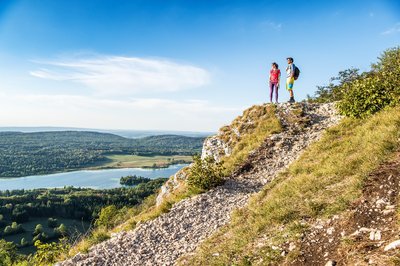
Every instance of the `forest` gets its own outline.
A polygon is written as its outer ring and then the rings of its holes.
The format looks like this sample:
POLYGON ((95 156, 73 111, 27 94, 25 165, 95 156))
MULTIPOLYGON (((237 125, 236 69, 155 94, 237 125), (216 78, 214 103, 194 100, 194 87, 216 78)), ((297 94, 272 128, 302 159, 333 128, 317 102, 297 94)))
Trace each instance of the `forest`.
POLYGON ((56 241, 62 237, 77 237, 77 235, 85 233, 98 217, 101 210, 104 207, 112 205, 118 208, 134 206, 141 203, 146 197, 155 193, 167 179, 165 177, 151 180, 146 179, 140 180, 136 180, 136 187, 127 187, 99 190, 84 188, 65 187, 61 188, 45 189, 0 191, 0 238, 12 243, 24 253, 34 252, 33 245, 37 239, 43 242, 56 241))
POLYGON ((131 139, 107 133, 72 131, 63 131, 59 132, 40 132, 32 133, 10 132, 0 132, 0 177, 16 177, 40 174, 48 174, 63 171, 77 170, 82 168, 105 164, 111 160, 105 156, 118 154, 150 156, 157 155, 192 155, 200 152, 204 138, 200 137, 190 137, 174 135, 168 135, 152 136, 135 139, 131 139))

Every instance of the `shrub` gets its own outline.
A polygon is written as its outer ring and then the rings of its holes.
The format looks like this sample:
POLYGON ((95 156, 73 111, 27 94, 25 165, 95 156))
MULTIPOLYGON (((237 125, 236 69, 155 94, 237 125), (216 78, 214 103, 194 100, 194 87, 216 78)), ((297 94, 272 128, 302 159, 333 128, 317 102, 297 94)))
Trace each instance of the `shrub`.
POLYGON ((5 240, 1 239, 0 242, 0 265, 11 265, 16 261, 17 257, 17 249, 15 245, 11 242, 6 242, 5 240))
POLYGON ((99 216, 99 218, 95 221, 95 225, 98 226, 104 226, 104 227, 109 229, 115 226, 115 217, 117 217, 118 211, 117 207, 115 205, 111 205, 101 209, 99 216))
POLYGON ((34 244, 37 249, 37 251, 33 257, 33 261, 34 265, 51 265, 55 263, 59 257, 67 252, 69 248, 69 246, 66 242, 66 240, 62 240, 58 243, 53 242, 51 243, 43 243, 39 240, 37 240, 34 244))
POLYGON ((400 46, 384 51, 378 59, 377 63, 373 64, 370 72, 365 72, 360 75, 357 69, 350 69, 339 72, 339 76, 331 79, 329 85, 325 86, 318 86, 314 98, 310 98, 309 101, 320 102, 328 102, 339 101, 338 108, 341 114, 350 117, 363 118, 375 113, 383 109, 387 106, 394 106, 400 104, 400 46))
POLYGON ((223 168, 221 163, 217 163, 213 157, 207 157, 203 160, 198 156, 193 156, 193 164, 189 171, 188 180, 188 184, 192 187, 198 189, 204 190, 208 190, 219 185, 223 184, 224 181, 223 176, 223 168))
POLYGON ((362 78, 344 86, 349 88, 344 95, 342 100, 338 103, 338 107, 341 113, 342 114, 347 116, 352 117, 362 118, 375 113, 379 111, 388 105, 392 104, 392 98, 390 94, 385 87, 381 79, 378 75, 372 75, 369 77, 362 78))
POLYGON ((41 224, 37 224, 35 228, 33 233, 31 234, 34 236, 35 236, 42 233, 43 231, 43 226, 41 224))
POLYGON ((60 224, 60 226, 56 228, 53 229, 55 235, 59 236, 63 236, 63 237, 68 235, 68 231, 66 226, 64 224, 60 224))
POLYGON ((362 118, 375 113, 381 110, 387 106, 394 106, 400 103, 400 47, 396 47, 383 52, 382 56, 378 58, 378 62, 376 64, 372 64, 372 71, 362 76, 363 77, 352 82, 345 84, 345 92, 341 101, 338 105, 340 112, 346 116, 362 118))

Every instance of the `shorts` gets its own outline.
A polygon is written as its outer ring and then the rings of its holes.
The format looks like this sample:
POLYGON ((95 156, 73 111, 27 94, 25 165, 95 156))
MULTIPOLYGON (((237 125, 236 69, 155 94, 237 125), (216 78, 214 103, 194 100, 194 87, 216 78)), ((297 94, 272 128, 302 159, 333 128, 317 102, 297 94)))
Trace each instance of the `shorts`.
POLYGON ((294 77, 289 77, 288 79, 287 77, 286 84, 286 88, 287 90, 291 90, 293 89, 294 81, 294 77))

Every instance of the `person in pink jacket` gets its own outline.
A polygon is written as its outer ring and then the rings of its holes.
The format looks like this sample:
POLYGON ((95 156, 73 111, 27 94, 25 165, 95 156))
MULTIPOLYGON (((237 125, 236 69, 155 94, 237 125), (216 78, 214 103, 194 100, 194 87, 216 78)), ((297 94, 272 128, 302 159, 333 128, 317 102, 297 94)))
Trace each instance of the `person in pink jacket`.
POLYGON ((269 81, 270 91, 270 101, 272 104, 273 100, 273 93, 275 90, 275 102, 278 103, 278 92, 280 81, 280 77, 281 73, 280 71, 277 63, 273 62, 272 65, 272 67, 270 71, 269 81))

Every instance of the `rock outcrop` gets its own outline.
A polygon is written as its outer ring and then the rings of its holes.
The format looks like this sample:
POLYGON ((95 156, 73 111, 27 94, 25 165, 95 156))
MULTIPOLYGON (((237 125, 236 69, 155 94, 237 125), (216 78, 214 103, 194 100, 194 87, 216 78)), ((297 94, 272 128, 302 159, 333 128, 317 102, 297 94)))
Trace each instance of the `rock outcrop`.
MULTIPOLYGON (((170 211, 153 220, 139 225, 133 231, 114 234, 112 238, 91 248, 88 254, 80 254, 58 265, 173 265, 180 256, 194 251, 200 243, 230 221, 231 210, 245 206, 249 197, 255 192, 259 191, 263 185, 270 181, 295 160, 308 145, 319 138, 325 129, 338 123, 339 119, 333 104, 311 104, 301 103, 296 105, 282 104, 278 105, 276 112, 283 126, 283 131, 266 139, 262 145, 251 153, 242 167, 238 168, 225 184, 200 195, 179 202, 172 207, 170 211)), ((207 139, 204 154, 220 156, 221 150, 226 156, 230 152, 229 147, 233 140, 218 137, 207 139)), ((172 189, 186 178, 179 173, 169 180, 172 189)), ((239 127, 231 127, 230 134, 240 137, 240 123, 236 123, 239 127)), ((241 127, 244 131, 252 121, 246 121, 247 125, 241 127)), ((164 193, 168 190, 164 188, 164 193)))

